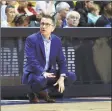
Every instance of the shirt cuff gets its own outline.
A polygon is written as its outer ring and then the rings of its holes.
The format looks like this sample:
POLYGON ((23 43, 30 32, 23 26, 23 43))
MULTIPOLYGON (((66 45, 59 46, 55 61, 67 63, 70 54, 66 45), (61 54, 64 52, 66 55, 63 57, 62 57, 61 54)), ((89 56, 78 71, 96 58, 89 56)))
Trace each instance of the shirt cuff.
POLYGON ((47 78, 45 74, 47 72, 43 72, 42 75, 46 78, 47 78))
POLYGON ((65 77, 67 77, 65 73, 61 73, 63 74, 60 74, 60 76, 65 77))

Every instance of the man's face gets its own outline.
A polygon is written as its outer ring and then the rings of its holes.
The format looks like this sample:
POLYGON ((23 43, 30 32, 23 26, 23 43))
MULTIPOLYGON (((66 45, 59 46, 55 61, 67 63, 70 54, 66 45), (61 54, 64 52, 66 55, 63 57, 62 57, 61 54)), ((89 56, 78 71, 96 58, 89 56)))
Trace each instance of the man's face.
POLYGON ((53 33, 54 27, 55 29, 53 22, 50 18, 42 18, 40 22, 40 31, 43 36, 45 36, 45 37, 50 35, 51 33, 52 31, 53 33))
POLYGON ((72 14, 67 20, 67 22, 69 25, 69 26, 73 27, 77 27, 79 23, 80 18, 79 17, 78 15, 73 16, 72 14))
POLYGON ((61 18, 66 18, 67 13, 69 12, 69 8, 67 8, 60 11, 61 18))
POLYGON ((106 7, 106 9, 105 9, 108 14, 112 15, 112 3, 109 3, 106 7))
POLYGON ((94 6, 93 5, 94 2, 90 0, 91 1, 86 0, 88 1, 85 1, 85 6, 89 9, 94 6))
MULTIPOLYGON (((6 16, 7 14, 7 18, 10 18, 8 19, 13 20, 16 14, 15 13, 15 8, 9 8, 7 11, 6 16)), ((11 21, 10 20, 10 22, 11 22, 11 21)))

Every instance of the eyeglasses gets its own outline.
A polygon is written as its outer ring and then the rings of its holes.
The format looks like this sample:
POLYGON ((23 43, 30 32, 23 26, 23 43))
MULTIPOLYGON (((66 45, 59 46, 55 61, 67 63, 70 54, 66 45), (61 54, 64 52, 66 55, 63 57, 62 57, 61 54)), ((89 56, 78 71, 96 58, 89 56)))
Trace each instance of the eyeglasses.
POLYGON ((71 16, 68 18, 75 20, 79 20, 80 18, 79 17, 71 16))
POLYGON ((45 24, 46 27, 55 26, 52 24, 42 22, 41 24, 40 22, 40 26, 44 26, 45 24))

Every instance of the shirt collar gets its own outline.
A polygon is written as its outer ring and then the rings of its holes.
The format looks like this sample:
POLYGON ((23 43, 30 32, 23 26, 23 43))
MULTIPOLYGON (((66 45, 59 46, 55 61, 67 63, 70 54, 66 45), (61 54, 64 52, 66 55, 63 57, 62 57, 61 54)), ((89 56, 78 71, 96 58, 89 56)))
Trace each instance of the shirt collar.
POLYGON ((49 40, 47 39, 41 34, 43 41, 49 42, 53 39, 52 38, 50 34, 50 39, 49 40))

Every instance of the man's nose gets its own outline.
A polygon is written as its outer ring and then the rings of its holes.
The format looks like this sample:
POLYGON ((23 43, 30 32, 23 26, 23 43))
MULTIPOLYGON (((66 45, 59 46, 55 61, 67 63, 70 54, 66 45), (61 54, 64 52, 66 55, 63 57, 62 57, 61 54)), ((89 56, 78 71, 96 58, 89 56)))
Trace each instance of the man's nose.
POLYGON ((75 22, 77 19, 78 21, 78 17, 74 17, 75 22))
POLYGON ((11 14, 14 16, 15 16, 15 13, 11 14))
POLYGON ((47 25, 43 24, 43 28, 47 27, 45 26, 47 25))

